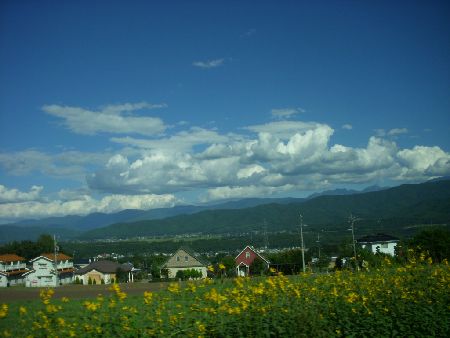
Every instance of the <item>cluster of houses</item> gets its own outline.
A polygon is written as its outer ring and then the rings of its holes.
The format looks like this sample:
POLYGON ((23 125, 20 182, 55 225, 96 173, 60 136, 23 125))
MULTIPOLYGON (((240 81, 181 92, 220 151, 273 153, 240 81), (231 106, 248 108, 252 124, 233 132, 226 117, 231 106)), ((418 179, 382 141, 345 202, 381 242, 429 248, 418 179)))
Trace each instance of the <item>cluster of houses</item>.
POLYGON ((108 284, 114 281, 119 268, 128 275, 128 281, 133 282, 135 269, 129 264, 121 264, 111 261, 95 261, 77 270, 74 266, 72 258, 62 253, 55 254, 51 253, 44 253, 39 256, 29 261, 27 266, 26 259, 15 254, 6 254, 0 255, 0 287, 4 287, 18 285, 24 285, 27 287, 54 287, 59 285, 70 284, 77 280, 81 284, 108 284))
MULTIPOLYGON (((0 255, 0 287, 10 286, 23 284, 27 287, 54 287, 58 285, 69 284, 76 281, 82 284, 109 284, 117 280, 118 269, 127 274, 127 282, 133 282, 135 273, 140 270, 134 268, 130 263, 120 264, 116 262, 107 260, 98 260, 76 269, 70 256, 60 253, 56 254, 44 253, 30 261, 26 265, 26 259, 15 254, 6 254, 0 255)), ((167 259, 162 268, 168 278, 175 278, 180 270, 196 270, 201 274, 201 278, 206 278, 208 274, 208 263, 187 248, 181 247, 167 259)), ((368 248, 374 253, 382 253, 393 255, 399 239, 388 235, 379 234, 371 236, 365 236, 357 241, 364 248, 368 248)), ((246 246, 235 258, 236 276, 249 276, 250 268, 255 259, 259 259, 268 269, 270 265, 269 260, 251 246, 246 246)))

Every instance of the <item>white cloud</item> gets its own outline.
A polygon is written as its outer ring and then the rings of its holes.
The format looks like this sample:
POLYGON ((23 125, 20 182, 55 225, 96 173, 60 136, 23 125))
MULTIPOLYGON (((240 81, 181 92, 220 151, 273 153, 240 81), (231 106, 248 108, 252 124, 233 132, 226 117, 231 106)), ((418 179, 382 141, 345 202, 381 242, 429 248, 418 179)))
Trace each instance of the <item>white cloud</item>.
POLYGON ((295 115, 306 112, 305 111, 305 110, 301 108, 283 108, 279 109, 273 109, 271 110, 271 114, 273 118, 282 119, 287 119, 292 117, 295 115))
POLYGON ((391 136, 394 137, 399 135, 408 133, 408 129, 406 128, 394 128, 386 131, 385 129, 375 129, 375 135, 379 137, 391 136))
POLYGON ((229 138, 216 132, 217 131, 194 127, 189 130, 180 132, 172 136, 158 139, 140 139, 129 137, 115 138, 111 138, 111 141, 117 143, 124 144, 140 148, 162 150, 162 149, 174 151, 187 151, 197 145, 206 145, 215 143, 226 142, 229 138))
POLYGON ((0 204, 0 219, 6 219, 8 220, 30 218, 40 218, 71 215, 84 215, 95 212, 111 213, 120 211, 126 209, 140 209, 144 210, 156 208, 170 207, 174 206, 177 202, 176 198, 172 195, 168 194, 160 195, 149 194, 145 195, 110 195, 99 199, 95 199, 87 195, 79 196, 79 198, 68 201, 55 200, 48 202, 28 201, 30 202, 0 204))
POLYGON ((408 133, 408 129, 406 128, 396 128, 389 130, 387 133, 387 135, 391 136, 395 136, 408 133))
POLYGON ((6 153, 0 153, 0 167, 10 175, 21 176, 29 175, 37 172, 46 175, 57 178, 69 178, 79 181, 84 180, 87 168, 95 169, 96 166, 103 165, 112 155, 107 151, 100 153, 93 153, 74 151, 67 151, 54 154, 46 153, 31 149, 18 152, 6 153))
POLYGON ((352 130, 353 128, 354 127, 350 124, 344 124, 343 126, 342 124, 342 129, 347 130, 352 130))
MULTIPOLYGON (((270 194, 282 191, 288 187, 309 188, 324 185, 350 183, 376 183, 378 179, 387 180, 411 181, 438 175, 450 175, 449 154, 437 147, 433 149, 416 147, 412 149, 400 149, 394 141, 378 137, 370 137, 366 147, 358 148, 330 143, 334 131, 329 125, 312 122, 290 121, 278 121, 265 124, 249 126, 243 129, 251 132, 250 135, 222 135, 217 132, 200 129, 194 129, 169 137, 156 140, 140 140, 138 145, 142 151, 141 156, 133 160, 123 155, 112 156, 104 168, 87 177, 90 188, 104 192, 130 194, 135 193, 174 193, 187 190, 208 190, 205 199, 231 198, 262 194, 270 194), (203 150, 196 149, 199 143, 208 147, 203 150)), ((130 144, 138 140, 126 139, 119 141, 130 144)))
POLYGON ((413 149, 406 149, 399 151, 397 155, 402 165, 402 173, 401 178, 404 179, 410 178, 415 179, 424 179, 431 176, 444 176, 450 174, 450 155, 438 147, 415 146, 413 149))
POLYGON ((220 58, 220 59, 209 60, 205 61, 196 61, 192 63, 193 66, 205 69, 209 69, 218 67, 224 64, 225 59, 224 58, 220 58))
POLYGON ((43 111, 49 114, 63 119, 66 126, 72 131, 80 134, 93 135, 100 132, 122 134, 133 133, 145 135, 158 135, 165 131, 166 127, 161 119, 156 117, 145 117, 129 115, 124 115, 124 113, 128 113, 143 109, 148 109, 163 108, 167 106, 163 104, 154 105, 143 102, 142 103, 132 104, 128 103, 120 105, 109 105, 100 110, 95 111, 77 107, 54 105, 46 105, 42 107, 43 111))
POLYGON ((9 189, 3 185, 0 185, 0 203, 7 203, 22 202, 38 200, 40 197, 41 192, 44 188, 41 186, 32 186, 29 192, 22 192, 17 189, 9 189))

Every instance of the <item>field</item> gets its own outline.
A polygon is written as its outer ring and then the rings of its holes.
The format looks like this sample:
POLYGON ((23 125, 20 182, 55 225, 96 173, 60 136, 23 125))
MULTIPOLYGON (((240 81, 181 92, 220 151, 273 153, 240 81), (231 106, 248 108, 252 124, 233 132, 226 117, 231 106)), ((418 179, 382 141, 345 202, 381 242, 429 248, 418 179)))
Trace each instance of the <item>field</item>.
MULTIPOLYGON (((70 285, 66 285, 54 289, 54 294, 52 299, 60 299, 64 297, 66 298, 73 299, 94 298, 101 294, 106 295, 110 294, 109 285, 82 285, 72 284, 70 285)), ((39 300, 41 288, 27 288, 23 286, 17 286, 9 288, 0 288, 0 303, 9 303, 19 301, 28 301, 39 300)), ((156 292, 166 288, 168 283, 130 283, 128 284, 121 284, 121 288, 129 295, 141 295, 146 291, 156 292)))
POLYGON ((182 283, 170 283, 166 290, 157 291, 142 290, 140 295, 125 285, 113 284, 108 290, 102 289, 102 296, 84 299, 72 299, 65 296, 55 300, 59 290, 40 290, 40 300, 5 302, 0 309, 0 336, 31 337, 135 337, 144 336, 221 337, 231 336, 262 337, 290 337, 405 336, 421 336, 448 337, 450 333, 450 269, 448 263, 435 264, 422 255, 399 265, 386 258, 383 266, 362 272, 345 271, 328 274, 305 274, 287 277, 276 273, 267 277, 207 280, 182 283))

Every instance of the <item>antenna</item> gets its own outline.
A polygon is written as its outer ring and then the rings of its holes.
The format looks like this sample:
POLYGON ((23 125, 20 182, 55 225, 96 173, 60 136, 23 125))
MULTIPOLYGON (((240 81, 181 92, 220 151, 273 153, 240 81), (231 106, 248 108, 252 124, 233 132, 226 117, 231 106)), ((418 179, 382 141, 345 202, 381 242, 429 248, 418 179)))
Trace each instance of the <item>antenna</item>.
POLYGON ((55 286, 58 286, 58 277, 57 260, 57 254, 58 248, 56 240, 56 235, 54 233, 54 258, 55 276, 55 286))
POLYGON ((303 215, 301 214, 299 215, 300 219, 300 226, 301 242, 302 258, 303 270, 302 268, 304 274, 306 272, 305 265, 304 247, 303 229, 303 215))
POLYGON ((348 223, 349 222, 351 225, 352 237, 352 241, 354 257, 357 270, 359 271, 359 267, 357 263, 356 249, 356 245, 354 233, 354 224, 357 220, 357 218, 351 214, 350 214, 348 223))
POLYGON ((264 220, 263 226, 264 232, 264 246, 265 250, 267 250, 269 245, 267 229, 267 223, 265 218, 264 220))

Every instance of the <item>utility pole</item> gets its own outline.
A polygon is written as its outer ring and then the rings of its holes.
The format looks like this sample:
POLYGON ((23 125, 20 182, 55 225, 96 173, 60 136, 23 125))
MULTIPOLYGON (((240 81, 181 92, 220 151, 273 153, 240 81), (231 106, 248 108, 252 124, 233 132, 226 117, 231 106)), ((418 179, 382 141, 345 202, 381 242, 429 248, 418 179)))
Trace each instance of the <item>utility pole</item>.
POLYGON ((301 241, 302 259, 303 269, 303 273, 305 273, 306 272, 305 265, 304 246, 303 229, 303 217, 301 213, 300 216, 300 227, 301 241))
POLYGON ((265 250, 267 250, 269 245, 267 230, 267 223, 265 218, 264 220, 264 244, 265 250))
POLYGON ((318 253, 318 257, 320 261, 321 252, 320 254, 320 233, 318 233, 317 235, 317 239, 318 253))
POLYGON ((55 278, 55 286, 58 286, 58 277, 57 260, 57 253, 58 247, 57 249, 56 235, 54 235, 54 260, 55 278))
POLYGON ((353 251, 356 268, 359 272, 359 267, 357 262, 356 249, 356 245, 354 233, 354 224, 357 219, 356 217, 351 214, 350 213, 349 220, 350 225, 351 223, 352 239, 353 251))

